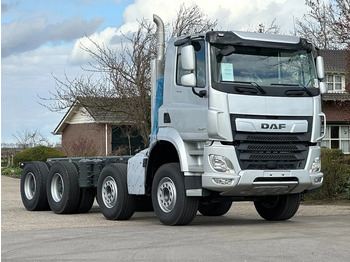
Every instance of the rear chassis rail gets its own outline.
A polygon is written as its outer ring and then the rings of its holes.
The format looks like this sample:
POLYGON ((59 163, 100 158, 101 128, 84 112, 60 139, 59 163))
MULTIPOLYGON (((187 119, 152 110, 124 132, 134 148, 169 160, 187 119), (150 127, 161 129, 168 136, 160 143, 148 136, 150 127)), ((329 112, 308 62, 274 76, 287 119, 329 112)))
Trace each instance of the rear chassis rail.
MULTIPOLYGON (((79 187, 84 188, 97 187, 98 181, 99 176, 103 168, 107 165, 114 163, 120 163, 127 164, 128 160, 133 156, 127 155, 125 156, 115 156, 81 157, 55 158, 51 158, 47 159, 47 164, 51 165, 56 162, 72 162, 76 167, 78 171, 79 175, 79 187)), ((20 163, 20 168, 24 168, 27 162, 22 162, 24 163, 20 163)))

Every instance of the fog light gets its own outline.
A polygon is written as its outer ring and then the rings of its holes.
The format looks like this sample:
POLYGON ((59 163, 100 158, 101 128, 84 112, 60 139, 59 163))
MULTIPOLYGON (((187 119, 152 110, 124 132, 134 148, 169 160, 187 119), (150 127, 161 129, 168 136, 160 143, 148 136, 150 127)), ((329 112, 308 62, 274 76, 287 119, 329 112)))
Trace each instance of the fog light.
POLYGON ((234 170, 232 162, 227 158, 223 156, 217 155, 212 155, 214 154, 208 156, 210 161, 209 161, 213 169, 218 172, 230 173, 234 173, 234 170))
POLYGON ((218 185, 232 185, 234 181, 234 179, 218 178, 213 178, 213 182, 218 185))
POLYGON ((315 158, 312 164, 312 166, 310 170, 311 174, 312 173, 320 172, 321 170, 321 160, 319 156, 315 158))
POLYGON ((314 177, 314 182, 317 183, 321 183, 323 179, 322 177, 316 177, 315 179, 314 177))

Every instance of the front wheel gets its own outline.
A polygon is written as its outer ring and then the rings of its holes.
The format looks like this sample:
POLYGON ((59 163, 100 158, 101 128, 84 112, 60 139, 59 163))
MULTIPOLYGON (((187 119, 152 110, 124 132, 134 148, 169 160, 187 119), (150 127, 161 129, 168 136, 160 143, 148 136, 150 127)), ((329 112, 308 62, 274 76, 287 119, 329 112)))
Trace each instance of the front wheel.
POLYGON ((184 176, 180 169, 180 165, 177 163, 169 163, 161 166, 156 173, 152 185, 152 202, 156 215, 161 222, 166 225, 186 225, 193 221, 197 212, 199 201, 198 197, 187 197, 184 184, 184 176))
POLYGON ((210 202, 208 203, 204 202, 199 204, 199 206, 198 211, 204 216, 221 216, 227 213, 230 209, 232 205, 232 201, 223 200, 219 202, 210 202))
POLYGON ((266 196, 254 202, 255 207, 257 211, 261 217, 267 220, 274 221, 283 220, 287 220, 294 216, 298 209, 300 204, 301 198, 301 194, 290 194, 288 195, 266 196))

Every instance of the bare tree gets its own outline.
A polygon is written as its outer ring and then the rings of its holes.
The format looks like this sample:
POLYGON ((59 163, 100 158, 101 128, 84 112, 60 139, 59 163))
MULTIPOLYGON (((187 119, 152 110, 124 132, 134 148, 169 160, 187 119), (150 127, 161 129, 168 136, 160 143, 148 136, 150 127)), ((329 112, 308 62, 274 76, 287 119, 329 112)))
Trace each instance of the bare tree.
POLYGON ((302 19, 296 21, 298 28, 297 33, 303 37, 311 39, 322 49, 336 49, 343 48, 345 43, 349 43, 350 39, 350 0, 332 0, 327 4, 322 0, 306 0, 305 4, 309 7, 310 11, 304 15, 302 19))
POLYGON ((270 26, 266 28, 265 24, 263 23, 259 24, 259 28, 257 32, 261 33, 276 34, 281 34, 281 27, 276 24, 276 18, 274 18, 271 23, 270 26))
POLYGON ((333 30, 338 39, 339 39, 340 43, 345 43, 350 44, 350 0, 334 0, 334 4, 332 4, 332 9, 334 12, 330 14, 331 16, 331 23, 332 21, 333 30))
POLYGON ((35 130, 31 130, 27 128, 24 128, 19 131, 16 131, 16 133, 12 135, 13 137, 16 141, 17 146, 24 149, 33 147, 41 145, 49 146, 50 143, 49 143, 48 139, 43 136, 37 129, 35 130))
POLYGON ((94 156, 99 155, 102 153, 98 151, 93 139, 87 137, 81 136, 78 137, 78 138, 74 140, 71 144, 68 144, 62 148, 65 153, 70 156, 94 156))
POLYGON ((207 16, 203 14, 198 5, 192 5, 191 7, 187 7, 183 3, 177 13, 177 16, 175 20, 172 24, 172 32, 171 37, 175 37, 183 35, 197 34, 209 31, 217 26, 217 20, 211 21, 207 16))
MULTIPOLYGON (((139 24, 138 31, 131 35, 123 35, 123 41, 121 44, 121 51, 116 50, 112 50, 104 44, 95 43, 90 37, 90 42, 93 43, 94 49, 83 46, 80 47, 92 57, 93 62, 89 64, 89 68, 84 68, 85 71, 91 74, 79 76, 73 79, 66 77, 62 79, 55 78, 56 84, 54 91, 52 91, 50 97, 42 98, 42 104, 52 111, 61 111, 66 110, 79 98, 84 98, 89 104, 89 106, 99 110, 115 113, 120 126, 125 125, 125 126, 134 125, 136 129, 142 137, 145 147, 149 142, 149 135, 151 131, 151 111, 150 80, 151 76, 150 63, 155 56, 156 39, 155 26, 144 18, 139 24)), ((188 8, 181 6, 177 18, 173 24, 171 36, 177 36, 192 33, 198 33, 206 31, 216 25, 216 21, 211 23, 200 10, 198 6, 195 5, 188 8)))

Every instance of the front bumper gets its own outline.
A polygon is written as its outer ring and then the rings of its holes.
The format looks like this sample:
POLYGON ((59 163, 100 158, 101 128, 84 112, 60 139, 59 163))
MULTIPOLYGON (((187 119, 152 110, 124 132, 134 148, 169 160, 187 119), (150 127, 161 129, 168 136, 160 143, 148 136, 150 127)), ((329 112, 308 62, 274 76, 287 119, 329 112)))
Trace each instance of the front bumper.
POLYGON ((322 185, 323 177, 323 173, 313 173, 311 174, 303 170, 281 171, 244 170, 235 175, 225 175, 224 178, 226 182, 231 180, 231 184, 227 183, 223 185, 216 183, 215 180, 220 181, 217 179, 223 179, 223 175, 213 174, 204 174, 202 177, 202 182, 203 188, 219 192, 223 196, 252 196, 275 195, 298 193, 314 189, 322 185))
POLYGON ((234 168, 234 172, 226 173, 216 172, 211 166, 208 160, 204 162, 204 173, 202 176, 202 187, 206 189, 218 192, 223 196, 252 196, 275 195, 299 193, 317 188, 322 185, 323 179, 323 172, 308 172, 311 168, 313 160, 317 157, 320 156, 321 150, 319 146, 311 146, 309 149, 306 165, 304 169, 286 170, 240 170, 240 168, 235 151, 230 147, 218 144, 207 147, 205 150, 204 157, 209 160, 209 154, 216 154, 224 156, 232 161, 234 168))

